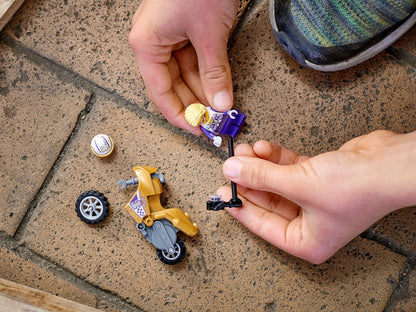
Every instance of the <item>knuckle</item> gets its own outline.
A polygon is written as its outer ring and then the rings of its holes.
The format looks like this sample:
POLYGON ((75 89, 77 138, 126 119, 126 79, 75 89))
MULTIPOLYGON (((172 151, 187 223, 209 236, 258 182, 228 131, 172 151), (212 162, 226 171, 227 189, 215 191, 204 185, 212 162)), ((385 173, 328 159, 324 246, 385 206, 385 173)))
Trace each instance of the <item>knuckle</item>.
POLYGON ((267 184, 268 170, 264 167, 266 166, 260 166, 256 168, 256 169, 252 167, 249 168, 250 172, 249 180, 252 186, 253 185, 256 189, 260 190, 264 190, 268 184, 267 184))
POLYGON ((387 130, 377 130, 373 132, 372 132, 363 138, 363 140, 359 143, 362 143, 358 146, 361 148, 365 148, 367 150, 373 151, 378 150, 386 145, 386 140, 395 134, 394 132, 387 130))
POLYGON ((141 34, 136 31, 134 30, 136 29, 132 29, 129 34, 128 41, 130 46, 133 50, 134 51, 138 50, 138 49, 142 44, 142 39, 141 34))
POLYGON ((377 150, 385 145, 388 139, 396 134, 395 132, 388 130, 377 130, 367 134, 354 138, 343 145, 340 149, 341 150, 365 151, 372 151, 377 150))
POLYGON ((227 67, 226 65, 218 65, 213 67, 212 67, 205 71, 204 75, 203 75, 205 79, 210 81, 214 81, 218 83, 223 83, 226 81, 227 67))
POLYGON ((379 144, 384 142, 385 139, 395 134, 393 131, 387 130, 377 130, 369 134, 369 138, 371 138, 374 142, 379 143, 379 144))

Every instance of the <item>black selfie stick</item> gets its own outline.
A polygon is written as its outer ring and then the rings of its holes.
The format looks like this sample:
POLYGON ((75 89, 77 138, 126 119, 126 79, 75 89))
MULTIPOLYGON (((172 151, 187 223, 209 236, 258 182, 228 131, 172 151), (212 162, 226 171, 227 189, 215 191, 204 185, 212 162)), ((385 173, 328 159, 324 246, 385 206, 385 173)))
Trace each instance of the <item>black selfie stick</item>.
MULTIPOLYGON (((219 200, 211 200, 207 201, 207 210, 211 210, 215 211, 222 210, 227 207, 232 208, 242 207, 242 202, 237 196, 237 187, 236 183, 232 182, 231 181, 232 197, 228 202, 226 202, 222 201, 218 199, 219 200)), ((228 151, 229 157, 234 157, 233 139, 230 135, 228 138, 228 151)))

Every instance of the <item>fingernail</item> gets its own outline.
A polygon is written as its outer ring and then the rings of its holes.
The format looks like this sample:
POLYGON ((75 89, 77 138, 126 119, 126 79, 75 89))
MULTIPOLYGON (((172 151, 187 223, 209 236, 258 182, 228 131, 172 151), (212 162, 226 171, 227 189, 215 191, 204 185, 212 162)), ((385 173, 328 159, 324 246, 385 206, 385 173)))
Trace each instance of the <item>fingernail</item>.
POLYGON ((242 166, 242 165, 241 161, 238 160, 233 158, 229 158, 231 159, 226 160, 223 166, 223 174, 232 179, 235 178, 239 178, 242 166))
POLYGON ((223 111, 231 109, 232 105, 232 99, 231 94, 227 91, 220 91, 214 95, 213 101, 214 107, 215 109, 223 111))

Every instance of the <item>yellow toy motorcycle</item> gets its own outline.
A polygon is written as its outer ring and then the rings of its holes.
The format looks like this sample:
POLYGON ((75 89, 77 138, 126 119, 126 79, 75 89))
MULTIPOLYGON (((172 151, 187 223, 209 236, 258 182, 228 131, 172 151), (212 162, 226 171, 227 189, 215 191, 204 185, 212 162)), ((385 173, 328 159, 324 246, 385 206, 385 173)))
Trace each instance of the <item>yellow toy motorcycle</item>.
POLYGON ((177 236, 177 232, 181 231, 185 234, 192 237, 198 233, 198 226, 190 221, 190 215, 177 208, 171 208, 167 209, 163 208, 160 202, 160 195, 162 192, 162 185, 165 181, 164 175, 157 172, 157 168, 145 166, 136 166, 133 169, 137 177, 129 180, 121 180, 116 183, 123 189, 129 186, 138 184, 138 189, 125 208, 131 214, 138 224, 136 227, 147 239, 151 243, 156 247, 158 256, 161 261, 167 264, 176 264, 183 260, 186 250, 184 243, 177 236))

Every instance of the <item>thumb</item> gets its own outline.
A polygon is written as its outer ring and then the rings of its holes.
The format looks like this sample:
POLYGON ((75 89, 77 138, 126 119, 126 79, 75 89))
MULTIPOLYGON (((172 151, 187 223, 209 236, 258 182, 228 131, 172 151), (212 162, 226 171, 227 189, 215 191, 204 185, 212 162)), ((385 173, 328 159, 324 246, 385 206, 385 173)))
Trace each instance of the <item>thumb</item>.
POLYGON ((226 160, 223 165, 223 172, 226 177, 232 181, 238 184, 251 189, 275 193, 294 202, 300 202, 307 198, 313 184, 309 177, 299 164, 291 165, 279 165, 266 160, 255 157, 243 156, 235 156, 226 160))
POLYGON ((202 39, 198 39, 198 42, 194 43, 194 46, 197 54, 202 86, 206 97, 210 106, 219 111, 223 111, 230 110, 233 105, 233 98, 232 79, 230 66, 228 58, 227 49, 228 33, 224 34, 212 34, 211 38, 206 36, 202 39))

